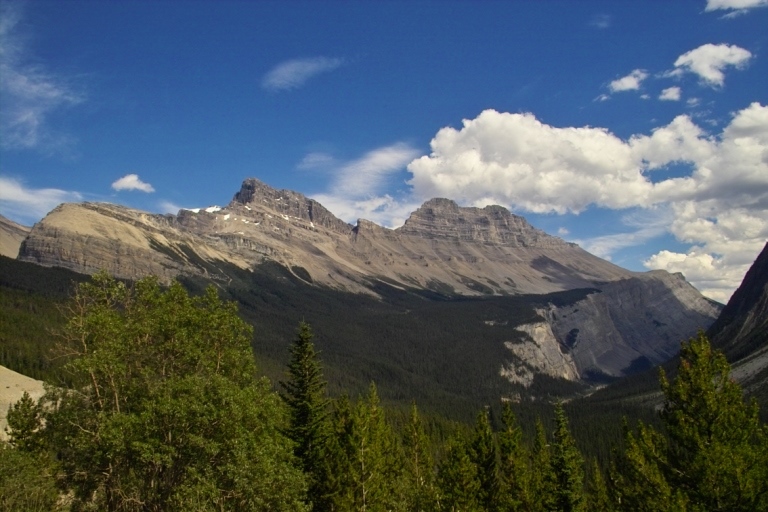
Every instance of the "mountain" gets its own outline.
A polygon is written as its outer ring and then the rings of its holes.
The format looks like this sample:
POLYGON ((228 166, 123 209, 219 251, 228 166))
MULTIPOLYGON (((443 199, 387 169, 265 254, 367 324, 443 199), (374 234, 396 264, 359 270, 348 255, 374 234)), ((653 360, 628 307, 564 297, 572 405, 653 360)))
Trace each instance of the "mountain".
POLYGON ((713 345, 724 352, 732 363, 733 375, 747 390, 760 398, 764 409, 768 404, 768 243, 767 243, 746 274, 741 284, 707 333, 713 345))
MULTIPOLYGON (((224 289, 234 289, 240 303, 248 302, 250 281, 265 272, 279 279, 265 286, 295 286, 297 296, 324 296, 317 301, 332 303, 329 293, 354 295, 361 299, 337 299, 348 308, 319 314, 366 318, 362 297, 392 305, 396 294, 413 295, 414 299, 397 298, 400 310, 415 317, 432 308, 444 315, 450 310, 454 321, 467 324, 468 336, 482 336, 478 333, 493 330, 500 339, 492 359, 483 359, 499 377, 515 385, 532 386, 537 376, 576 381, 618 377, 667 360, 679 349, 679 341, 710 325, 720 312, 720 306, 706 299, 681 276, 659 271, 641 273, 628 271, 538 229, 502 207, 465 208, 448 199, 431 199, 414 211, 401 228, 388 229, 362 219, 354 225, 343 222, 317 202, 293 191, 274 189, 255 179, 247 179, 228 205, 180 211, 177 215, 157 215, 106 203, 61 204, 33 227, 19 250, 19 260, 46 266, 56 266, 88 274, 104 269, 114 275, 131 279, 153 274, 166 281, 174 278, 213 281, 224 289)), ((340 354, 350 348, 339 346, 340 354)))
POLYGON ((0 255, 15 258, 17 257, 21 243, 25 239, 31 229, 18 224, 0 215, 0 255))
MULTIPOLYGON (((731 365, 731 375, 743 388, 748 395, 757 399, 764 420, 768 420, 768 242, 746 274, 742 282, 718 317, 705 332, 714 347, 723 352, 731 365)), ((659 408, 664 400, 659 390, 657 370, 650 371, 640 372, 618 381, 602 389, 587 399, 591 406, 597 403, 618 404, 643 404, 649 408, 659 408)), ((676 374, 679 360, 676 356, 662 365, 670 379, 676 374)))

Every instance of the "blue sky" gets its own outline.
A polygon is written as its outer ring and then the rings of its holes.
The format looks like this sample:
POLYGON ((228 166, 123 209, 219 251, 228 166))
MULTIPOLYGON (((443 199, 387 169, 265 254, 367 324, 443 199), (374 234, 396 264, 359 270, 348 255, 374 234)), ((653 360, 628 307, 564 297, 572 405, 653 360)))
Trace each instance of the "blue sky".
POLYGON ((349 223, 363 217, 389 227, 401 225, 409 213, 430 197, 448 197, 465 206, 504 205, 537 226, 631 270, 663 269, 681 272, 706 295, 725 302, 768 238, 768 0, 709 0, 664 2, 568 1, 399 2, 99 1, 3 1, 0 5, 0 214, 28 226, 62 201, 108 201, 154 212, 227 204, 247 176, 312 196, 349 223))

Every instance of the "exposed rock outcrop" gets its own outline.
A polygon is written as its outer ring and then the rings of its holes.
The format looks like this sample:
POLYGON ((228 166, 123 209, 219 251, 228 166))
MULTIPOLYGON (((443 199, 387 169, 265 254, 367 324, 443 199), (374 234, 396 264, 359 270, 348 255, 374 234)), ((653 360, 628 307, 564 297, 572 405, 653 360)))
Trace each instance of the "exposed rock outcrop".
POLYGON ((28 234, 31 229, 16 223, 0 215, 0 255, 15 259, 18 255, 21 244, 28 234))
MULTIPOLYGON (((531 385, 536 375, 541 374, 573 381, 578 380, 580 376, 576 365, 572 357, 555 336, 549 323, 545 322, 519 325, 516 329, 526 334, 526 339, 518 343, 508 342, 504 344, 515 356, 515 361, 502 365, 500 374, 510 382, 520 384, 527 387, 531 385)), ((539 314, 545 314, 541 310, 539 314)))
POLYGON ((561 346, 572 356, 580 375, 597 377, 601 374, 614 377, 626 375, 667 361, 679 351, 680 343, 698 330, 706 328, 719 313, 721 307, 705 298, 681 276, 661 271, 653 271, 625 279, 606 283, 585 298, 567 306, 551 306, 543 312, 561 346))

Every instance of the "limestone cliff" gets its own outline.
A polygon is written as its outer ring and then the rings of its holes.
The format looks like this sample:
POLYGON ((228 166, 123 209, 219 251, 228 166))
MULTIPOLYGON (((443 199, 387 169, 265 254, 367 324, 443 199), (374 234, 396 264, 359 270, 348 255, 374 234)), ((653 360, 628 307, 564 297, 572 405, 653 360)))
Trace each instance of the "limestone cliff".
POLYGON ((22 242, 29 232, 30 228, 18 224, 0 215, 0 255, 12 258, 18 257, 20 247, 22 242))

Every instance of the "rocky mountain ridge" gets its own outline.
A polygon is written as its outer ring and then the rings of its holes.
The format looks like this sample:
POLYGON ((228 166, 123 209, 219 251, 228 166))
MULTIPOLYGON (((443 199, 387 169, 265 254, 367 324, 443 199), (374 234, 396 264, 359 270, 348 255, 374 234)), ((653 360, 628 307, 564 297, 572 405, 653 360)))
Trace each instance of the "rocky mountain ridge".
POLYGON ((18 254, 22 242, 28 234, 30 229, 0 215, 0 255, 12 258, 16 258, 18 254))
MULTIPOLYGON (((104 203, 61 204, 33 227, 21 246, 18 259, 48 266, 58 266, 88 274, 104 269, 114 275, 131 279, 153 274, 166 281, 182 275, 202 277, 225 284, 231 280, 232 268, 251 270, 266 262, 277 262, 307 285, 328 287, 340 291, 375 295, 376 282, 404 290, 422 290, 447 299, 464 296, 539 295, 578 289, 595 290, 573 304, 543 304, 539 312, 548 329, 522 327, 523 343, 533 343, 536 350, 559 351, 564 357, 531 358, 513 346, 508 353, 515 368, 573 380, 596 374, 618 377, 636 367, 661 362, 676 352, 682 339, 707 326, 716 318, 720 308, 700 295, 682 276, 659 272, 634 273, 599 258, 564 240, 547 234, 502 207, 465 208, 448 199, 431 199, 418 208, 400 228, 388 229, 362 219, 354 226, 342 221, 317 202, 297 192, 274 189, 254 178, 246 179, 228 206, 183 210, 176 215, 158 215, 104 203), (540 337, 549 329, 553 336, 540 337)), ((514 381, 508 362, 499 361, 500 372, 514 381)))

